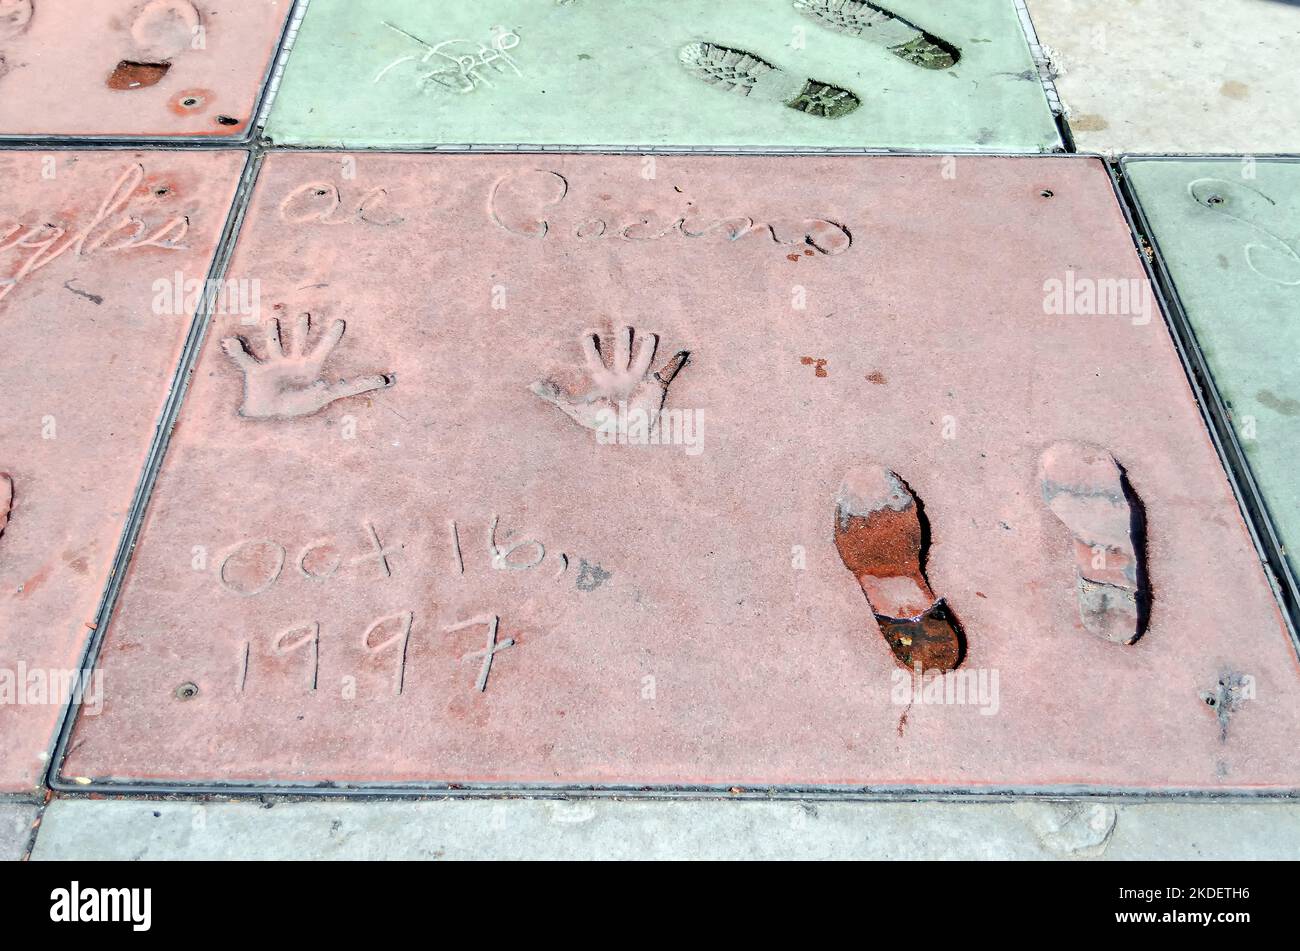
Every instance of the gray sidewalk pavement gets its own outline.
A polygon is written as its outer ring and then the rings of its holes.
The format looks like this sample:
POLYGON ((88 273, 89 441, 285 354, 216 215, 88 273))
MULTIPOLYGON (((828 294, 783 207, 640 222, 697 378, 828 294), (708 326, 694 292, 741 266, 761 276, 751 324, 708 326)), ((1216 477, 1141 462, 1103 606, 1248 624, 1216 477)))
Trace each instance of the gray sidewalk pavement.
POLYGON ((409 802, 194 802, 59 800, 47 807, 33 853, 33 860, 316 859, 906 859, 1294 859, 1300 856, 1300 802, 1123 804, 1032 801, 976 803, 707 800, 464 800, 409 802))
POLYGON ((39 814, 39 807, 31 804, 13 803, 0 803, 0 861, 8 861, 20 859, 26 851, 32 835, 32 826, 39 814))

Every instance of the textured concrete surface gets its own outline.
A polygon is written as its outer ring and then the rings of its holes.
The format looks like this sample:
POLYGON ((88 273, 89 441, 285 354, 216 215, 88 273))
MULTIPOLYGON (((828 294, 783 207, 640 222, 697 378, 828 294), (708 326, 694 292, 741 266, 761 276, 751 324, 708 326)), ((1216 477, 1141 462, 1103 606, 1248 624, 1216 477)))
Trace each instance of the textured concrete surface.
POLYGON ((261 281, 265 313, 283 315, 278 337, 229 314, 213 321, 102 654, 108 692, 103 716, 81 718, 64 774, 69 779, 791 784, 1100 785, 1208 788, 1299 785, 1300 670, 1279 614, 1193 400, 1101 162, 1085 159, 492 157, 278 153, 265 163, 230 276, 261 281), (930 526, 926 579, 966 634, 965 674, 915 694, 834 543, 836 495, 847 472, 872 460, 907 480, 930 526), (1083 627, 1073 537, 1045 503, 1037 472, 1043 448, 1064 439, 1106 448, 1145 507, 1147 566, 1156 600, 1144 636, 1131 647, 1108 642, 1083 627), (676 413, 663 445, 644 445, 632 426, 613 444, 585 424, 613 393, 630 410, 676 413), (691 354, 665 394, 662 375, 680 350, 691 354), (1231 704, 1210 706, 1221 681, 1234 685, 1231 704), (611 336, 628 324, 638 332, 632 349, 611 336))
POLYGON ((289 0, 15 0, 0 2, 0 135, 123 136, 238 136, 246 132, 292 4, 289 0))
POLYGON ((26 852, 32 835, 32 826, 39 813, 38 807, 34 805, 11 803, 0 803, 0 861, 12 861, 21 859, 26 852))
POLYGON ((944 71, 917 67, 862 37, 836 32, 799 13, 791 0, 751 0, 743 4, 698 0, 570 0, 445 0, 434 8, 421 0, 313 0, 298 37, 268 130, 277 142, 350 147, 483 143, 720 146, 831 146, 1044 151, 1060 144, 1015 8, 1008 0, 967 0, 959 5, 928 0, 896 0, 888 8, 961 48, 961 61, 944 71), (748 52, 786 72, 767 77, 781 89, 806 77, 850 91, 862 104, 854 112, 832 120, 791 109, 759 90, 746 97, 708 86, 679 63, 682 48, 701 41, 748 52))
POLYGON ((1300 449, 1300 368, 1294 356, 1300 349, 1300 333, 1295 320, 1300 301, 1300 163, 1223 161, 1130 162, 1126 167, 1215 380, 1216 385, 1231 411, 1231 420, 1289 554, 1293 570, 1300 570, 1293 553, 1300 550, 1300 479, 1294 465, 1300 449))
MULTIPOLYGON (((73 677, 102 593, 130 503, 191 322, 193 289, 177 288, 177 275, 202 287, 245 161, 242 152, 119 152, 0 152, 0 309, 0 473, 12 487, 12 507, 0 538, 0 791, 26 791, 40 781, 62 704, 73 694, 73 677)), ((88 706, 102 699, 102 683, 92 678, 83 693, 88 706)))
POLYGON ((1300 65, 1294 52, 1300 40, 1300 6, 1289 0, 1155 0, 1027 0, 1037 32, 1060 73, 1056 81, 1078 147, 1084 151, 1145 152, 1293 152, 1300 148, 1300 65))
POLYGON ((690 801, 535 800, 363 803, 283 803, 268 809, 257 803, 204 804, 138 801, 57 801, 48 808, 33 853, 33 860, 299 859, 536 860, 767 859, 1104 859, 1293 859, 1300 855, 1300 807, 1293 804, 1142 804, 1020 802, 991 804, 690 801))

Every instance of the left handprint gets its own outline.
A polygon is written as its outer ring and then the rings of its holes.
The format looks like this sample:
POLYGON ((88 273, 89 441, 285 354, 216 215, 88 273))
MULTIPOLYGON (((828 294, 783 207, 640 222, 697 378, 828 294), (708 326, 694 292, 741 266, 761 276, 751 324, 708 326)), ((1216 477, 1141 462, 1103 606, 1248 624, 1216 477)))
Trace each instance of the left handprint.
POLYGON ((393 386, 397 382, 394 374, 375 374, 328 384, 321 378, 322 366, 345 334, 346 324, 342 319, 335 320, 313 348, 308 352, 306 346, 311 327, 310 314, 300 314, 286 351, 281 335, 280 320, 273 318, 266 322, 266 357, 262 361, 253 355, 246 340, 239 336, 224 338, 220 343, 225 353, 244 372, 244 400, 238 414, 250 419, 286 419, 310 415, 337 400, 393 386))

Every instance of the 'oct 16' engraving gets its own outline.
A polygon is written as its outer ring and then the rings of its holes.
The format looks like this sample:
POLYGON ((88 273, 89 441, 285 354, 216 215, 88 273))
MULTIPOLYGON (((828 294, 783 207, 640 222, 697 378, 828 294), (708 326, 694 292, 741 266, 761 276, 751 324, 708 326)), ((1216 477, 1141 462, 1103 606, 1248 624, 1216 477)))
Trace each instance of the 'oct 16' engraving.
MULTIPOLYGON (((228 549, 215 566, 217 581, 224 590, 248 599, 263 594, 276 585, 287 568, 307 580, 324 583, 335 577, 345 568, 370 572, 370 577, 380 580, 393 577, 396 563, 406 550, 406 544, 394 541, 369 519, 361 524, 362 548, 349 558, 331 535, 304 544, 291 560, 287 548, 277 540, 268 538, 247 539, 228 549)), ((530 538, 515 540, 498 538, 499 516, 493 514, 488 519, 483 533, 489 569, 503 571, 526 571, 539 568, 549 559, 555 565, 554 578, 563 575, 568 570, 569 558, 564 552, 551 556, 542 540, 530 538)), ((435 544, 447 546, 447 565, 452 573, 460 575, 466 571, 459 522, 447 520, 447 537, 435 544)))

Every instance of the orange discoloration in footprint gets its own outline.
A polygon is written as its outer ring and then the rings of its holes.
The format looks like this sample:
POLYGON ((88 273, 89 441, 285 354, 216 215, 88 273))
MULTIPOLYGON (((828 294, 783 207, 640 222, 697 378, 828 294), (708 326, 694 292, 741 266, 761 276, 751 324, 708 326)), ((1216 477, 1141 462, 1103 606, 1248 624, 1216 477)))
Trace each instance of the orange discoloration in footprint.
POLYGON ((854 574, 898 663, 911 670, 916 664, 925 670, 951 670, 960 664, 964 654, 964 637, 959 624, 942 599, 935 596, 924 573, 928 531, 919 504, 908 486, 893 472, 882 467, 863 467, 847 473, 836 500, 834 535, 836 548, 845 566, 854 574))
POLYGON ((874 371, 866 376, 867 381, 877 385, 884 385, 887 381, 884 375, 879 371, 874 371))

